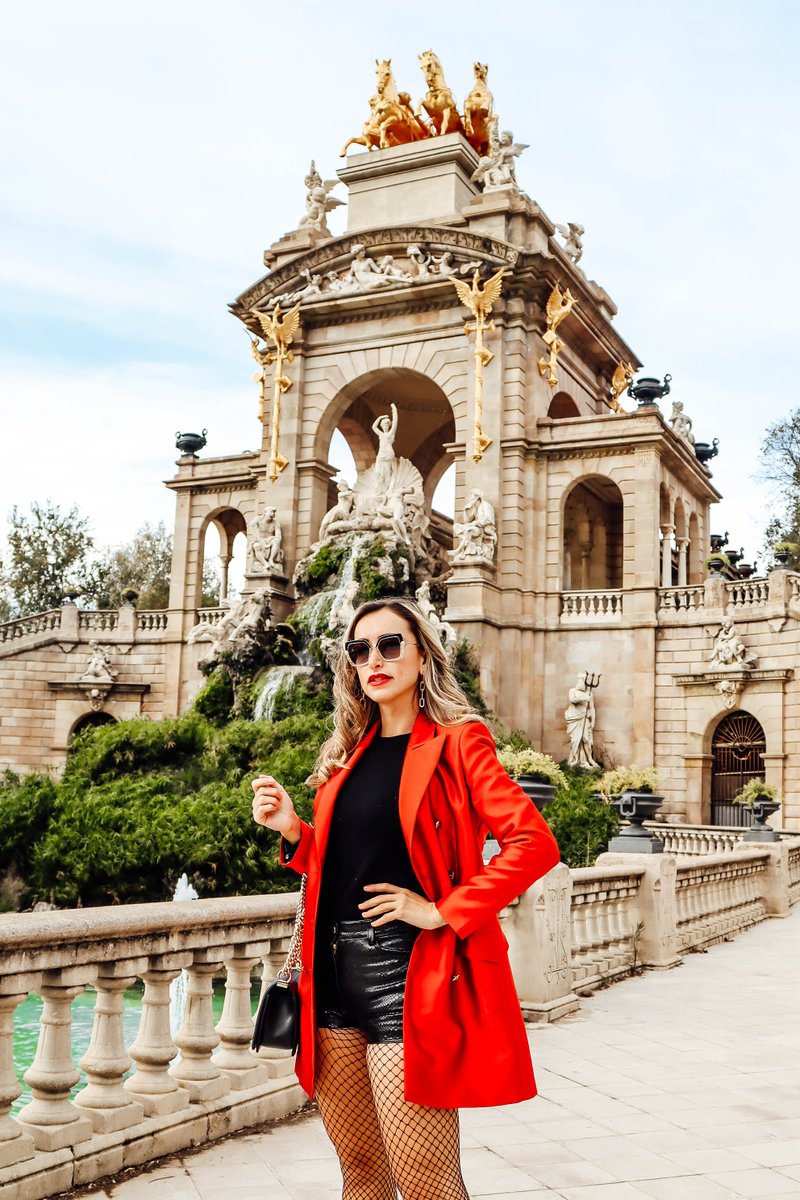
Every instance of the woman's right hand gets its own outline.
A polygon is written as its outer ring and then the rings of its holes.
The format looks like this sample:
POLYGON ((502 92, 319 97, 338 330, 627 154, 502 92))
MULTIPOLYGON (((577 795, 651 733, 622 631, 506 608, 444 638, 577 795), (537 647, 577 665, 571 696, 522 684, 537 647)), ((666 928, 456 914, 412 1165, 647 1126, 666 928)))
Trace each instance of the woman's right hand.
POLYGON ((277 831, 292 845, 299 843, 301 833, 301 825, 290 797, 284 788, 272 776, 262 775, 253 780, 254 799, 252 808, 254 820, 265 827, 277 831))

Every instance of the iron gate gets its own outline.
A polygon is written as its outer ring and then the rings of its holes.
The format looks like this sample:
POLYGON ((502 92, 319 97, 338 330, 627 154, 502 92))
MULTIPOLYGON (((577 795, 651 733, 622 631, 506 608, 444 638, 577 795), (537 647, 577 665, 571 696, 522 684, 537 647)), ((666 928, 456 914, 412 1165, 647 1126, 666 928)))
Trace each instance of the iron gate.
POLYGON ((766 750, 765 734, 760 724, 751 714, 738 709, 724 718, 717 727, 712 740, 712 768, 711 821, 713 825, 748 826, 752 824, 752 813, 744 806, 732 803, 733 798, 750 779, 765 779, 763 756, 766 750))

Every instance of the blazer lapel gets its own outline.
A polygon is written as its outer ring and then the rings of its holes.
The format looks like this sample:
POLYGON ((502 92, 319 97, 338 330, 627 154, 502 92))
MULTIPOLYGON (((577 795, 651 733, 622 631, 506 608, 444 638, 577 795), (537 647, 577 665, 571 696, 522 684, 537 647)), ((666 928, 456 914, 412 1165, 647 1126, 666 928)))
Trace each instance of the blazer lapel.
POLYGON ((353 750, 346 764, 324 785, 319 794, 314 818, 315 838, 320 864, 324 862, 334 805, 338 793, 353 767, 376 735, 381 724, 376 720, 353 750))
POLYGON ((399 810, 401 823, 407 846, 410 851, 418 809, 439 759, 446 739, 442 731, 421 711, 412 730, 402 769, 399 793, 399 810))

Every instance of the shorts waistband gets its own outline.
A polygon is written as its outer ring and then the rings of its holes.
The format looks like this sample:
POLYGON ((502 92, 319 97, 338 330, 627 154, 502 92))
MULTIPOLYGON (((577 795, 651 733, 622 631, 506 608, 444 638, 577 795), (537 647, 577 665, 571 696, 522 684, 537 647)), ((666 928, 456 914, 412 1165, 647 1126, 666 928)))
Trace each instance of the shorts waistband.
POLYGON ((420 933, 419 929, 404 922, 394 921, 384 926, 374 927, 368 919, 348 920, 333 923, 331 927, 331 937, 335 939, 357 937, 363 937, 371 942, 383 936, 391 935, 403 937, 410 942, 420 933))

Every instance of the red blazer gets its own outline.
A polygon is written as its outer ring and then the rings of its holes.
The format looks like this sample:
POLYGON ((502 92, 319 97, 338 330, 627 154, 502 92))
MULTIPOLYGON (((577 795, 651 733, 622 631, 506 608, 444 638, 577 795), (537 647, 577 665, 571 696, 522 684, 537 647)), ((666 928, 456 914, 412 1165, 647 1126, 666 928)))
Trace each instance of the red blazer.
MULTIPOLYGON (((399 793, 400 819, 413 867, 428 899, 433 900, 447 923, 442 929, 422 930, 415 943, 409 964, 404 1005, 405 1099, 428 1107, 501 1106, 532 1097, 536 1091, 527 1037, 497 913, 559 861, 559 850, 547 824, 517 783, 511 780, 497 759, 493 738, 484 723, 473 721, 457 726, 441 726, 420 713, 414 724, 403 765, 399 793), (488 829, 502 849, 487 867, 482 863, 482 848, 488 829)), ((300 982, 301 1034, 295 1073, 309 1097, 314 1092, 316 1028, 313 981, 315 928, 321 876, 334 802, 347 774, 379 729, 375 724, 352 752, 349 762, 319 788, 314 801, 315 827, 303 823, 301 838, 287 866, 308 876, 300 982)))

